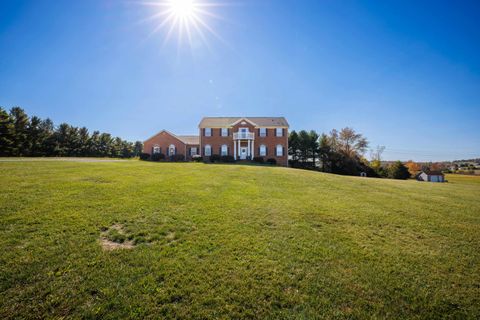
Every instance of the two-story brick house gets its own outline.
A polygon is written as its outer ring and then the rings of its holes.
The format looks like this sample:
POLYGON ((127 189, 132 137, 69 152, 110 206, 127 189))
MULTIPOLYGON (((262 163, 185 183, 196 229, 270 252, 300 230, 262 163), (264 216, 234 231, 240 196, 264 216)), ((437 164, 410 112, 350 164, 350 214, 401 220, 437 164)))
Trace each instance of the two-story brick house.
POLYGON ((199 124, 200 136, 200 147, 202 156, 207 157, 213 154, 233 156, 235 160, 241 160, 252 159, 257 156, 266 158, 275 158, 278 164, 288 166, 288 158, 287 154, 288 146, 288 123, 284 117, 204 117, 199 124))
POLYGON ((288 123, 284 117, 204 117, 199 124, 199 136, 178 136, 164 130, 155 135, 144 142, 144 152, 149 154, 162 153, 168 156, 179 154, 184 154, 187 161, 198 154, 206 159, 212 155, 231 156, 236 160, 247 160, 255 157, 272 158, 276 160, 279 165, 288 166, 288 123))

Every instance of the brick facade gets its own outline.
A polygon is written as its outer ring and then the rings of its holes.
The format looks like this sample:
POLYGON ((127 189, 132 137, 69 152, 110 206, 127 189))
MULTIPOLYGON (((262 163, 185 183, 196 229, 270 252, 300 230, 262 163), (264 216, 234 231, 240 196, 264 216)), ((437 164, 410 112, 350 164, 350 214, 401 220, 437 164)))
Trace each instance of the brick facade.
MULTIPOLYGON (((269 127, 257 125, 253 122, 249 122, 247 117, 245 120, 241 120, 237 123, 232 125, 227 125, 220 127, 209 127, 201 125, 199 129, 201 153, 205 158, 205 146, 210 145, 213 154, 221 155, 221 145, 227 145, 228 149, 228 155, 235 156, 234 136, 233 134, 240 131, 240 128, 247 128, 249 132, 254 134, 254 138, 250 142, 250 148, 251 154, 248 158, 252 159, 253 157, 262 156, 265 160, 272 158, 276 160, 279 165, 288 166, 288 127, 282 127, 282 137, 276 137, 276 126, 269 127), (228 128, 228 137, 221 136, 221 128, 228 128), (266 128, 266 136, 261 138, 260 134, 260 128, 266 128), (266 155, 260 155, 260 147, 264 144, 266 151, 266 155), (205 136, 205 128, 211 128, 212 136, 205 136), (281 146, 283 155, 277 157, 277 146, 281 146)), ((240 147, 244 148, 248 146, 248 140, 244 139, 240 141, 240 147)), ((237 161, 239 158, 238 141, 236 149, 237 161)))
POLYGON ((200 149, 198 142, 197 144, 186 141, 181 136, 177 136, 172 134, 164 130, 145 141, 144 140, 143 153, 154 154, 154 148, 157 147, 157 152, 168 156, 172 155, 172 151, 170 147, 173 146, 175 147, 175 154, 180 154, 184 155, 186 160, 191 160, 192 153, 191 155, 192 148, 196 148, 198 154, 200 149))
POLYGON ((229 117, 221 117, 217 118, 203 118, 199 126, 199 136, 178 136, 164 130, 144 142, 144 152, 150 154, 155 152, 165 154, 166 156, 171 155, 170 146, 175 146, 175 154, 184 154, 187 161, 192 159, 191 148, 196 148, 197 153, 205 158, 209 157, 204 153, 208 145, 211 151, 211 155, 222 155, 222 146, 226 146, 226 155, 233 156, 236 160, 251 159, 261 156, 266 160, 272 158, 276 160, 278 165, 288 166, 288 124, 284 118, 277 118, 255 117, 251 118, 229 117), (261 136, 260 132, 261 128, 266 131, 266 136, 261 136), (280 137, 275 134, 277 129, 281 130, 282 134, 280 137), (222 128, 227 131, 227 136, 222 136, 222 128), (206 135, 207 129, 211 129, 211 136, 206 135), (281 151, 281 155, 277 155, 277 148, 281 151), (260 153, 262 149, 267 153, 265 155, 260 153), (242 129, 247 131, 244 133, 240 133, 242 129))

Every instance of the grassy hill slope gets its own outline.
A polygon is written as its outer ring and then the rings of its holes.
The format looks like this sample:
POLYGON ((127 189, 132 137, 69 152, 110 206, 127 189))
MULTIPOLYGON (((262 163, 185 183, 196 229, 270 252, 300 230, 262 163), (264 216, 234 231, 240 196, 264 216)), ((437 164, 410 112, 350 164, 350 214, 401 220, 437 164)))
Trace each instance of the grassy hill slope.
POLYGON ((450 183, 440 184, 347 177, 283 168, 225 165, 150 163, 129 161, 106 163, 45 162, 0 162, 0 318, 84 317, 123 318, 316 318, 349 317, 434 318, 445 317, 480 318, 480 178, 448 176, 450 183), (103 250, 100 244, 101 237, 132 244, 132 249, 103 250))

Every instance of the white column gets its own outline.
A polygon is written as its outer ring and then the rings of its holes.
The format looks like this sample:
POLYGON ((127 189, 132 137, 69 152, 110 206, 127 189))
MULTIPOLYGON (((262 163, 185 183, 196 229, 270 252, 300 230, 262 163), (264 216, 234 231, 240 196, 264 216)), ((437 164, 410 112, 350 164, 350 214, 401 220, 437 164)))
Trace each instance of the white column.
POLYGON ((237 150, 236 145, 237 147, 236 140, 232 141, 234 142, 234 160, 237 160, 237 150))
POLYGON ((247 151, 247 157, 250 157, 251 153, 250 146, 251 148, 250 140, 248 140, 247 151))
POLYGON ((254 140, 252 140, 252 160, 253 158, 255 153, 254 140))

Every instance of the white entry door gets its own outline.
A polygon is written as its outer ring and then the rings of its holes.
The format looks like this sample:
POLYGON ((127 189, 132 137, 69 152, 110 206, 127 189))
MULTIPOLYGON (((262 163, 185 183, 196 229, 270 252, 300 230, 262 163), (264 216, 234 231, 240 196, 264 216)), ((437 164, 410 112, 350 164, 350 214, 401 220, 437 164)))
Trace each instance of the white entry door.
POLYGON ((240 159, 245 160, 247 157, 247 147, 240 147, 240 151, 239 155, 240 159))

